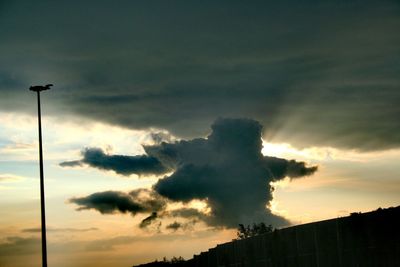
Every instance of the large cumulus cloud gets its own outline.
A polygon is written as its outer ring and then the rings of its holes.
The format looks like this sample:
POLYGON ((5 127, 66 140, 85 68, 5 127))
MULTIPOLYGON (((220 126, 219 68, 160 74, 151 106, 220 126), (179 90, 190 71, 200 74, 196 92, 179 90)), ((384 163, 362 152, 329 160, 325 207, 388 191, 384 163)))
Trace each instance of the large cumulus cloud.
POLYGON ((195 199, 207 200, 212 210, 213 223, 234 227, 241 221, 247 223, 257 221, 266 221, 276 224, 284 224, 284 219, 270 213, 265 207, 272 199, 272 190, 270 182, 279 180, 287 176, 294 178, 309 175, 316 171, 316 167, 308 167, 303 163, 270 157, 266 157, 261 154, 262 144, 261 135, 262 127, 257 121, 245 119, 219 119, 212 126, 212 132, 207 139, 196 139, 189 141, 183 141, 173 144, 161 143, 163 144, 146 148, 146 152, 151 155, 167 162, 176 164, 176 171, 171 175, 160 180, 154 185, 154 189, 160 194, 172 200, 185 202, 195 199))
MULTIPOLYGON (((211 209, 211 213, 206 216, 194 210, 186 209, 168 213, 169 216, 175 216, 200 219, 211 225, 217 226, 236 227, 238 223, 251 223, 257 221, 264 221, 277 225, 283 225, 288 223, 285 218, 272 214, 267 206, 272 199, 273 189, 269 183, 288 177, 293 178, 302 177, 313 174, 317 169, 316 165, 309 167, 303 162, 264 156, 261 154, 262 144, 262 126, 258 121, 247 119, 217 119, 212 126, 212 131, 208 138, 199 138, 187 141, 183 140, 172 143, 161 142, 161 144, 144 147, 148 157, 156 158, 167 170, 174 170, 172 174, 162 177, 153 187, 154 196, 158 199, 164 198, 169 201, 186 203, 196 199, 206 201, 211 209)), ((143 226, 157 218, 157 212, 164 209, 162 205, 157 209, 144 209, 134 201, 127 201, 127 195, 121 197, 117 192, 103 192, 101 201, 96 201, 99 196, 95 194, 82 199, 73 199, 74 203, 81 205, 84 209, 94 208, 104 213, 116 210, 123 212, 129 211, 133 213, 144 210, 154 212, 143 222, 143 226), (112 200, 108 197, 112 196, 112 200)), ((113 165, 115 171, 119 172, 118 165, 113 165)))

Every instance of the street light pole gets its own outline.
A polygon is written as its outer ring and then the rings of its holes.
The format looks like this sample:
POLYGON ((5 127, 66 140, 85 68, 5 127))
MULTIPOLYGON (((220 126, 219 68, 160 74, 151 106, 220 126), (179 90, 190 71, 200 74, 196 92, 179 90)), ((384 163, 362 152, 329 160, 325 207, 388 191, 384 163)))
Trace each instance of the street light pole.
POLYGON ((41 208, 41 224, 42 246, 42 266, 47 267, 47 250, 46 231, 45 208, 45 201, 44 182, 43 159, 42 141, 41 118, 40 92, 51 88, 52 84, 49 84, 45 86, 32 86, 28 89, 37 93, 38 115, 38 122, 39 144, 39 154, 40 176, 40 186, 41 208))

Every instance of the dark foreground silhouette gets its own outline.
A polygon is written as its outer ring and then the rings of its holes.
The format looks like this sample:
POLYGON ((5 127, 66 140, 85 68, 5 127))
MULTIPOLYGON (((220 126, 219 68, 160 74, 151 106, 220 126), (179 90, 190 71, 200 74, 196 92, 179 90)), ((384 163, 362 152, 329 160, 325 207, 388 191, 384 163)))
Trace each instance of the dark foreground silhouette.
POLYGON ((266 266, 270 267, 283 266, 315 267, 338 266, 400 266, 400 207, 381 209, 365 213, 353 213, 349 216, 290 227, 240 240, 225 243, 201 253, 186 261, 174 262, 154 262, 135 266, 155 267, 159 266, 188 267, 251 267, 266 266))

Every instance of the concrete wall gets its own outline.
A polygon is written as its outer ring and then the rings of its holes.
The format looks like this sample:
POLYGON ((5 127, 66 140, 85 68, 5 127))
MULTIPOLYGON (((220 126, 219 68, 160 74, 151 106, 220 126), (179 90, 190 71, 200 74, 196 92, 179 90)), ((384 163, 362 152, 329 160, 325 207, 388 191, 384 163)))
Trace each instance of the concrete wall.
MULTIPOLYGON (((274 231, 273 233, 257 236, 243 240, 239 240, 219 245, 204 252, 183 263, 168 265, 172 267, 184 266, 189 267, 281 267, 285 266, 296 267, 313 267, 382 266, 400 267, 400 207, 396 207, 362 214, 354 214, 348 217, 334 219, 296 226, 274 231)), ((157 262, 140 266, 164 266, 157 262)))
POLYGON ((198 255, 186 262, 185 266, 218 267, 269 267, 292 266, 307 267, 352 266, 400 266, 400 207, 361 214, 355 214, 351 216, 296 226, 274 231, 273 233, 268 234, 222 244, 198 255))

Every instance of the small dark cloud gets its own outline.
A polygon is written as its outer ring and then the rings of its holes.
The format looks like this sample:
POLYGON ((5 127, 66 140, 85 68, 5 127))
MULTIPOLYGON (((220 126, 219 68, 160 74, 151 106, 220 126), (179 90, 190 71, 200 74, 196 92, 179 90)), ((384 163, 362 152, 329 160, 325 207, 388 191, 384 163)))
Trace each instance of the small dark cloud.
POLYGON ((81 166, 83 165, 83 161, 81 160, 76 160, 72 161, 68 161, 62 162, 59 164, 61 167, 74 167, 81 166))
MULTIPOLYGON (((79 228, 58 228, 46 227, 46 231, 49 232, 84 232, 93 231, 97 231, 100 229, 96 228, 92 227, 93 228, 85 228, 81 229, 79 228)), ((41 232, 41 228, 28 228, 26 229, 22 229, 22 232, 29 233, 39 233, 41 232)))
POLYGON ((109 155, 105 153, 102 149, 98 148, 88 148, 82 151, 83 160, 66 161, 59 164, 64 167, 69 167, 80 166, 86 164, 92 167, 97 168, 103 170, 112 170, 119 174, 124 175, 129 175, 133 174, 144 175, 154 174, 157 175, 162 174, 168 172, 168 169, 164 166, 163 166, 159 160, 153 157, 144 155, 133 156, 115 155, 109 155))
POLYGON ((171 230, 174 232, 178 231, 179 230, 192 230, 194 226, 198 221, 199 220, 191 220, 187 222, 179 222, 175 221, 172 223, 167 225, 166 228, 167 230, 171 230))
POLYGON ((176 221, 166 226, 166 229, 170 229, 171 230, 176 231, 183 226, 182 225, 182 224, 176 221))
POLYGON ((156 193, 145 189, 139 189, 127 193, 115 191, 108 191, 95 193, 85 197, 75 198, 70 199, 70 202, 78 205, 79 206, 77 210, 84 210, 93 209, 98 211, 103 214, 110 214, 118 212, 123 213, 129 213, 133 215, 140 213, 156 212, 165 209, 166 201, 156 193))
POLYGON ((158 212, 152 212, 151 215, 142 220, 139 226, 141 228, 146 228, 148 226, 154 221, 158 218, 157 213, 158 212))
POLYGON ((312 175, 313 173, 317 171, 318 167, 316 166, 307 166, 305 162, 300 162, 293 160, 287 160, 275 157, 264 157, 264 161, 265 167, 270 173, 272 180, 279 180, 285 177, 296 178, 312 175))

